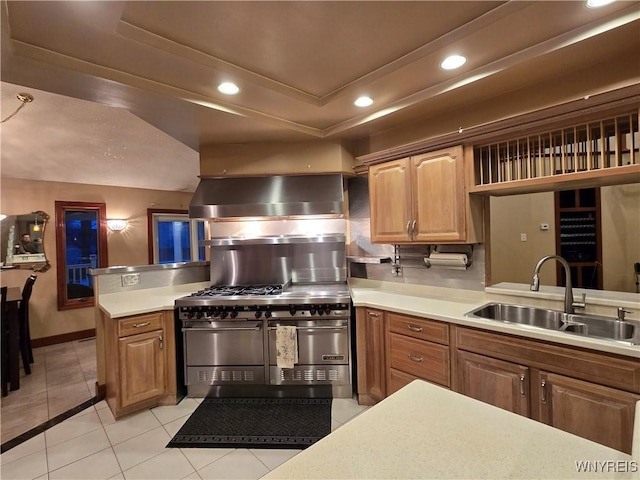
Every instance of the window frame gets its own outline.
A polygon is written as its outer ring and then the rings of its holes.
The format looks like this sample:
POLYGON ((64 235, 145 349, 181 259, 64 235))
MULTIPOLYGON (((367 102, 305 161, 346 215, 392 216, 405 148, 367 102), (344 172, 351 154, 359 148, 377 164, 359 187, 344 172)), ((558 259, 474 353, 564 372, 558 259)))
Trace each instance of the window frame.
POLYGON ((161 264, 155 261, 158 249, 157 240, 157 236, 156 219, 161 216, 167 219, 172 219, 176 221, 189 221, 191 258, 189 262, 196 262, 201 261, 199 258, 199 248, 197 232, 197 223, 205 220, 199 219, 193 219, 188 217, 188 210, 178 209, 147 209, 148 245, 148 260, 150 265, 161 264))
POLYGON ((65 215, 67 210, 74 211, 83 210, 96 212, 98 225, 97 239, 98 263, 97 268, 106 268, 108 264, 107 229, 106 218, 106 203, 70 201, 55 201, 55 224, 56 248, 57 294, 58 310, 65 310, 69 309, 91 307, 95 305, 95 291, 94 296, 70 299, 67 296, 67 282, 66 273, 67 269, 66 256, 66 240, 65 215))

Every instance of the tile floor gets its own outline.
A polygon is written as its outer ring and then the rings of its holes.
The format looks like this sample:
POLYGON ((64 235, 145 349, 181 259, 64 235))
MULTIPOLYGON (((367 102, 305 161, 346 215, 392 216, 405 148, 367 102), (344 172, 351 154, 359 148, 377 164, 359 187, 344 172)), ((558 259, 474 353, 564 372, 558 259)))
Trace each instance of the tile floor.
MULTIPOLYGON (((300 450, 234 449, 175 449, 164 447, 197 407, 201 399, 184 398, 177 406, 161 406, 130 415, 116 421, 104 401, 91 406, 40 434, 0 455, 0 476, 3 480, 22 479, 83 479, 257 479, 298 453, 300 450)), ((332 429, 336 429, 367 409, 352 399, 334 399, 332 406, 332 429)), ((58 396, 51 395, 41 408, 50 412, 62 407, 58 396)), ((67 357, 73 357, 72 351, 85 346, 64 344, 67 357)), ((2 412, 3 436, 6 415, 3 401, 2 412)), ((42 362, 46 363, 49 352, 45 350, 42 362)), ((33 404, 27 411, 38 411, 33 404)))
POLYGON ((96 368, 95 339, 92 338, 33 349, 34 362, 31 366, 32 371, 31 375, 25 375, 21 366, 20 389, 11 392, 0 400, 1 405, 0 412, 1 440, 2 444, 92 398, 95 394, 96 368))

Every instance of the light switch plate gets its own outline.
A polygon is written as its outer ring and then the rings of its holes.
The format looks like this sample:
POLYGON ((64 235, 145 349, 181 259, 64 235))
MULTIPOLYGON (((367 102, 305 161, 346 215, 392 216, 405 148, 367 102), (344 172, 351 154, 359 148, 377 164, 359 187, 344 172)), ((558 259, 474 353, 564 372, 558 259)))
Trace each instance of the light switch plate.
POLYGON ((126 287, 127 286, 133 286, 139 284, 139 276, 138 272, 133 274, 127 274, 121 275, 122 286, 126 287))

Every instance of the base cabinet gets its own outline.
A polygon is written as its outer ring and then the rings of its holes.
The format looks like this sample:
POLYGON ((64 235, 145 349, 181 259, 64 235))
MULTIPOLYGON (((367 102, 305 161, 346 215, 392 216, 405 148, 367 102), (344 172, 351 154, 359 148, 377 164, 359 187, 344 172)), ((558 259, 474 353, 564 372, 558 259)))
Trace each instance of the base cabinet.
POLYGON ((357 383, 358 403, 365 405, 372 405, 386 397, 387 393, 386 378, 385 345, 385 317, 383 311, 366 308, 357 308, 356 313, 356 345, 358 362, 357 373, 357 383))
POLYGON ((481 355, 458 350, 457 355, 459 393, 512 412, 528 417, 530 413, 529 378, 529 368, 515 363, 499 360, 481 355))
POLYGON ((173 312, 155 312, 147 314, 115 319, 103 316, 105 331, 106 394, 107 402, 115 418, 143 409, 157 405, 176 404, 175 347, 173 333, 173 312))
POLYGON ((541 371, 537 377, 538 395, 534 401, 538 405, 537 420, 565 431, 627 453, 631 453, 635 406, 636 402, 640 400, 640 395, 602 386, 568 377, 541 371))

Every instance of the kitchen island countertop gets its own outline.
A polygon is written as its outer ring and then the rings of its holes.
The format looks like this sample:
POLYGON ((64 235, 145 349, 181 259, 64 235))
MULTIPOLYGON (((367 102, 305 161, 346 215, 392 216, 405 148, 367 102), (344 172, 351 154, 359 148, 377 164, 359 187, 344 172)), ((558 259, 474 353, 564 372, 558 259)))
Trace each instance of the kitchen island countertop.
POLYGON ((638 478, 638 459, 626 454, 532 420, 420 380, 415 380, 266 475, 263 479, 438 479, 453 478, 476 479, 501 479, 638 478))

